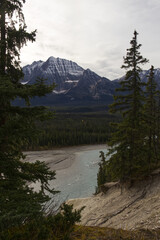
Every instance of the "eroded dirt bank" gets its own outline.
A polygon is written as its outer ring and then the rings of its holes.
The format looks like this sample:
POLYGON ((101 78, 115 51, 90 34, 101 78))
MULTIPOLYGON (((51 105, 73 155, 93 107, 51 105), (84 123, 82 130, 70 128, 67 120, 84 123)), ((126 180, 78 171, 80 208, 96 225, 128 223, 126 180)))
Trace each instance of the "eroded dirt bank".
POLYGON ((134 182, 132 186, 126 185, 121 186, 119 183, 114 183, 106 184, 105 193, 101 193, 95 196, 87 198, 70 200, 67 202, 74 205, 74 208, 78 209, 85 205, 85 208, 82 213, 82 217, 81 222, 82 225, 93 226, 110 227, 118 229, 119 228, 130 230, 140 228, 153 229, 160 228, 160 171, 158 170, 144 180, 134 182))

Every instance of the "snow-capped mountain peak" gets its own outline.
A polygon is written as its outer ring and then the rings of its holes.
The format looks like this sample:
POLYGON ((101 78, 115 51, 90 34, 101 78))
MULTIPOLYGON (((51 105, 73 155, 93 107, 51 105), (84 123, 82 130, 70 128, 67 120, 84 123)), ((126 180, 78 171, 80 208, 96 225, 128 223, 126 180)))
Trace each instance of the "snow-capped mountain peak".
MULTIPOLYGON (((111 103, 113 100, 113 96, 115 93, 115 89, 119 87, 119 82, 124 80, 125 76, 122 77, 113 81, 98 75, 94 72, 89 69, 85 70, 76 63, 69 60, 58 58, 51 56, 45 62, 41 61, 36 61, 31 64, 24 67, 23 69, 24 75, 23 84, 29 83, 30 84, 34 84, 38 76, 46 79, 46 84, 51 84, 55 83, 57 87, 53 91, 53 92, 44 98, 45 105, 50 104, 56 103, 69 104, 74 102, 74 104, 80 103, 95 103, 95 101, 99 103, 111 103)), ((160 88, 160 69, 158 68, 154 70, 155 76, 155 80, 158 85, 159 90, 160 88)), ((149 70, 144 70, 140 73, 141 81, 146 82, 149 74, 149 70)), ((35 100, 37 105, 44 102, 39 99, 35 100)))
POLYGON ((71 84, 73 85, 77 84, 77 83, 82 75, 83 75, 84 69, 81 67, 76 63, 65 59, 57 58, 50 56, 45 62, 41 61, 36 61, 34 62, 30 65, 28 65, 23 68, 24 76, 22 83, 24 83, 28 82, 29 84, 33 84, 35 81, 37 77, 42 77, 45 79, 47 79, 46 82, 48 84, 56 83, 57 86, 56 91, 68 90, 71 86, 71 84))

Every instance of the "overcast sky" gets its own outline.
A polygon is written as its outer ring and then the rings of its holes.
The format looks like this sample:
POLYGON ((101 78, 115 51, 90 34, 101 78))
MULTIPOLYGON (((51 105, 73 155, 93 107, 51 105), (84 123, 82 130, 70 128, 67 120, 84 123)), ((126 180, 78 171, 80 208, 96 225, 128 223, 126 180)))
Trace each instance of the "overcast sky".
POLYGON ((27 44, 21 51, 21 56, 22 66, 40 60, 46 61, 51 56, 58 57, 74 61, 85 69, 89 68, 101 76, 104 76, 112 80, 123 75, 125 71, 120 68, 123 63, 123 58, 126 54, 126 49, 130 47, 130 40, 132 39, 135 28, 138 33, 138 42, 142 44, 141 52, 144 57, 148 58, 150 62, 142 68, 146 69, 150 68, 151 63, 155 68, 160 67, 160 0, 27 0, 23 8, 27 26, 29 31, 37 29, 37 35, 36 42, 27 44))

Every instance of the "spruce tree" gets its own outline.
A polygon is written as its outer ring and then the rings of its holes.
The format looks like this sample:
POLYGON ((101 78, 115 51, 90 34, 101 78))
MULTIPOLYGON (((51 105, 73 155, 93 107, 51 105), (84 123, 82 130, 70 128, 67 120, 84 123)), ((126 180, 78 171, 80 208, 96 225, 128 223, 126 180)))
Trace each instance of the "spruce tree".
POLYGON ((146 149, 148 162, 147 164, 148 170, 149 172, 158 160, 157 141, 156 117, 157 99, 157 85, 154 78, 154 68, 152 65, 150 71, 148 78, 147 85, 146 83, 145 100, 144 110, 145 114, 145 120, 146 128, 145 126, 146 135, 145 140, 144 138, 146 149))
POLYGON ((160 164, 160 91, 157 90, 156 105, 156 123, 155 127, 156 131, 156 160, 157 164, 160 164))
POLYGON ((43 96, 53 90, 54 86, 46 86, 43 79, 39 79, 35 85, 23 85, 19 82, 24 75, 20 66, 20 49, 29 41, 35 41, 36 31, 29 33, 27 31, 22 8, 26 0, 1 0, 0 3, 0 232, 8 228, 28 221, 43 214, 43 206, 50 198, 48 193, 53 194, 55 190, 49 187, 49 181, 55 178, 55 172, 49 170, 48 166, 44 163, 37 161, 33 163, 26 162, 24 154, 22 152, 22 148, 25 144, 29 144, 29 138, 36 137, 37 131, 36 132, 35 120, 43 120, 52 116, 52 114, 44 107, 29 107, 30 98, 37 96, 43 96), (18 97, 24 99, 26 103, 26 107, 12 106, 12 101, 18 97), (31 186, 32 183, 37 183, 38 181, 40 185, 40 188, 36 193, 31 186))
POLYGON ((100 155, 99 157, 101 158, 101 162, 99 164, 99 170, 97 176, 97 192, 98 192, 102 184, 103 185, 106 181, 106 159, 103 151, 100 151, 100 155))
POLYGON ((144 120, 143 108, 144 96, 142 88, 144 84, 141 81, 140 77, 140 73, 142 70, 140 66, 148 62, 148 60, 141 55, 139 51, 141 44, 138 44, 137 39, 138 34, 135 30, 133 38, 130 42, 131 46, 127 51, 126 57, 124 57, 124 63, 121 67, 127 70, 124 80, 120 82, 120 88, 116 90, 121 93, 117 94, 114 99, 114 103, 110 106, 110 110, 112 113, 116 112, 120 112, 122 116, 122 121, 116 125, 116 131, 112 134, 111 140, 109 144, 111 148, 110 149, 108 155, 111 156, 109 161, 107 165, 108 172, 112 173, 112 180, 120 179, 121 181, 125 181, 130 179, 135 178, 139 175, 142 170, 145 163, 145 159, 144 154, 145 154, 144 145, 144 120))

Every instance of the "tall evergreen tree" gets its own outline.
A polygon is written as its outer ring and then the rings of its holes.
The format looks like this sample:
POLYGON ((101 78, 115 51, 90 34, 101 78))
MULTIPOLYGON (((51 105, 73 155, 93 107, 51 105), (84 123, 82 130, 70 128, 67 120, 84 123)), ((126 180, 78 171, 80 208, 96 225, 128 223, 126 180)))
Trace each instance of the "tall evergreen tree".
POLYGON ((34 31, 30 33, 27 32, 22 7, 26 0, 1 0, 0 3, 0 232, 5 228, 26 222, 30 219, 40 216, 43 212, 43 206, 46 201, 50 199, 48 193, 52 194, 55 191, 49 187, 49 181, 55 178, 55 172, 49 170, 46 164, 38 161, 34 163, 29 163, 24 160, 25 156, 22 152, 22 146, 27 143, 29 144, 29 137, 35 137, 37 133, 35 129, 35 120, 42 120, 51 117, 52 114, 43 107, 29 107, 29 99, 35 96, 43 96, 53 90, 54 85, 50 86, 45 85, 43 79, 39 79, 35 85, 23 85, 19 82, 24 75, 20 66, 20 50, 27 41, 35 41, 36 32, 34 31), (12 101, 18 97, 23 99, 26 101, 27 107, 12 106, 12 101), (40 188, 36 193, 30 184, 40 182, 40 188))
POLYGON ((141 44, 138 44, 137 39, 138 34, 135 30, 133 38, 130 42, 131 46, 127 51, 126 57, 124 57, 124 63, 121 67, 127 70, 126 75, 124 80, 120 82, 121 87, 116 91, 123 92, 113 98, 115 99, 114 103, 110 106, 110 110, 112 113, 117 112, 121 112, 122 116, 122 121, 116 125, 116 130, 113 134, 111 140, 109 144, 111 148, 108 155, 111 155, 110 159, 108 163, 108 168, 112 174, 112 179, 120 179, 123 181, 136 177, 138 172, 141 171, 144 165, 144 125, 143 106, 144 96, 142 88, 144 84, 141 81, 140 77, 140 73, 142 70, 140 66, 148 62, 148 60, 141 55, 139 51, 141 44))
POLYGON ((100 151, 100 155, 99 157, 101 158, 101 162, 99 164, 99 170, 97 176, 97 189, 98 187, 97 192, 101 185, 103 185, 106 181, 106 159, 103 151, 100 151))
POLYGON ((154 78, 154 68, 152 65, 150 71, 148 78, 147 85, 146 83, 145 100, 144 110, 145 112, 145 121, 146 125, 145 129, 146 133, 145 141, 147 156, 148 161, 147 165, 148 167, 148 171, 150 171, 152 167, 152 164, 154 164, 157 162, 158 158, 157 139, 156 118, 157 98, 157 85, 154 78))
POLYGON ((157 157, 156 155, 157 164, 160 163, 160 91, 157 90, 157 95, 156 100, 157 98, 156 105, 156 123, 155 127, 156 131, 156 151, 157 155, 156 153, 157 157))

